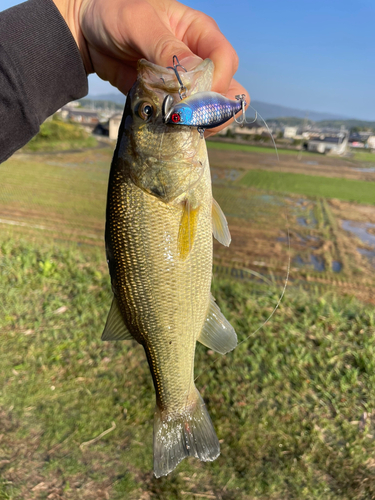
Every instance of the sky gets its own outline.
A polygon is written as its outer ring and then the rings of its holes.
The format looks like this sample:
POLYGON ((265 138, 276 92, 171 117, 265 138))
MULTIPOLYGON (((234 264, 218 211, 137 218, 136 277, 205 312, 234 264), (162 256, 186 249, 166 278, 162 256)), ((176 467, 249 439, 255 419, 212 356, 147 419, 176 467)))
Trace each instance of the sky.
MULTIPOLYGON (((359 119, 375 121, 375 0, 280 0, 237 0, 233 1, 209 0, 181 1, 187 5, 204 12, 215 19, 221 30, 235 48, 240 59, 239 69, 235 77, 248 89, 253 100, 308 110, 333 113, 359 119)), ((112 93, 116 90, 93 74, 89 79, 90 94, 112 93)), ((0 10, 7 8, 21 2, 16 0, 0 0, 0 10)))

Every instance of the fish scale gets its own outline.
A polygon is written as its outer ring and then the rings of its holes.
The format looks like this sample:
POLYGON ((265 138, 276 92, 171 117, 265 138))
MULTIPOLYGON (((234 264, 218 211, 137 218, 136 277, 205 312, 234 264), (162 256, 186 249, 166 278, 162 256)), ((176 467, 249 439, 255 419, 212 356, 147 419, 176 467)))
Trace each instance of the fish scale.
MULTIPOLYGON (((205 201, 205 211, 202 215, 201 231, 197 236, 192 252, 187 262, 180 262, 175 256, 173 269, 160 252, 160 242, 165 242, 165 226, 169 231, 168 245, 176 254, 180 215, 170 214, 164 203, 150 196, 130 182, 126 182, 118 177, 118 194, 114 183, 113 204, 117 207, 115 225, 120 221, 121 231, 113 231, 112 247, 115 258, 124 264, 125 274, 119 265, 116 275, 116 293, 123 315, 130 320, 127 326, 133 331, 131 322, 135 322, 134 335, 144 346, 156 372, 155 379, 161 389, 157 396, 161 407, 168 407, 172 412, 184 406, 187 397, 192 396, 186 392, 195 387, 192 379, 194 356, 194 346, 206 316, 208 304, 202 301, 200 306, 195 308, 194 315, 191 315, 190 297, 202 288, 202 293, 208 297, 212 268, 212 252, 207 252, 206 247, 211 247, 210 190, 205 201), (188 351, 192 353, 189 360, 185 359, 183 365, 179 361, 172 367, 177 345, 180 352, 177 358, 182 358, 182 353, 188 351), (173 345, 164 342, 164 333, 167 329, 173 345), (177 376, 180 366, 184 366, 184 372, 177 376), (183 291, 176 294, 176 285, 183 291)), ((182 207, 176 207, 176 211, 182 212, 182 207)))

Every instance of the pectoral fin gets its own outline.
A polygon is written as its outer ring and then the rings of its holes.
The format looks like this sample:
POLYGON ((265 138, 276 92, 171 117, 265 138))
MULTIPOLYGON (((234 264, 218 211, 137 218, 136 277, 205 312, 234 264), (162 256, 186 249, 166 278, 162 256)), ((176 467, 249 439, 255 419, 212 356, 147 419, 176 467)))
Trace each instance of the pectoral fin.
POLYGON ((219 353, 224 354, 234 349, 237 344, 237 337, 236 332, 221 312, 212 295, 211 294, 207 318, 204 324, 198 340, 202 344, 219 353))
POLYGON ((185 259, 189 254, 192 248, 197 228, 199 209, 199 205, 197 208, 193 208, 188 200, 186 200, 183 211, 180 223, 178 238, 178 249, 179 255, 181 259, 185 259))
POLYGON ((101 338, 103 341, 126 340, 133 340, 133 337, 125 325, 116 297, 114 297, 112 303, 105 327, 101 338))
POLYGON ((212 217, 213 235, 219 242, 225 246, 229 246, 231 241, 231 236, 229 230, 227 221, 225 216, 219 205, 216 200, 212 198, 212 217))

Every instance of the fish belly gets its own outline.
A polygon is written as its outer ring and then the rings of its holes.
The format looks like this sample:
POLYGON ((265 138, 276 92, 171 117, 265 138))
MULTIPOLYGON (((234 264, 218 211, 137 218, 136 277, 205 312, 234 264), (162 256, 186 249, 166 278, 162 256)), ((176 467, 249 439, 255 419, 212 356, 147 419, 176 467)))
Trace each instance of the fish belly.
POLYGON ((109 222, 110 228, 111 251, 115 262, 114 290, 127 327, 136 340, 144 346, 155 385, 157 404, 160 410, 169 414, 177 413, 196 402, 197 396, 193 380, 193 370, 196 341, 200 333, 208 311, 212 270, 212 232, 211 207, 212 199, 209 174, 203 176, 199 188, 187 195, 196 199, 199 195, 199 208, 197 225, 192 246, 187 256, 180 257, 178 237, 185 203, 180 201, 167 204, 139 188, 123 173, 119 173, 118 181, 112 192, 112 216, 109 222))

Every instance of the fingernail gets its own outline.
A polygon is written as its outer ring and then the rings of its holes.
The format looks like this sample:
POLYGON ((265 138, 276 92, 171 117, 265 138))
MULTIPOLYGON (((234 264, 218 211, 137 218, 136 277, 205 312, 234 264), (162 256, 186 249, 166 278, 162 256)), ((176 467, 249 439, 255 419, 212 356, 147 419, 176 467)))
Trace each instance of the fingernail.
POLYGON ((190 71, 194 69, 204 60, 197 56, 188 56, 181 60, 180 63, 187 71, 190 71))

